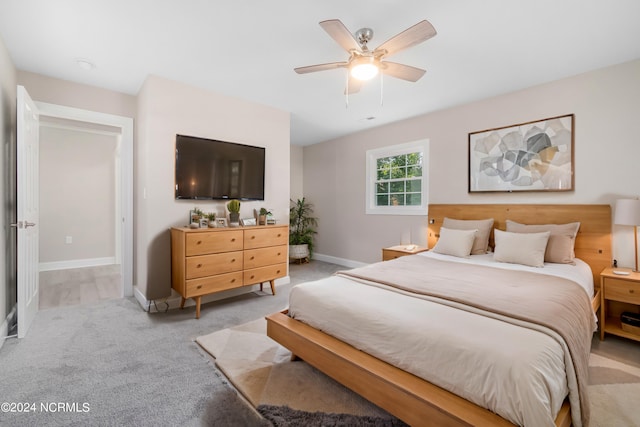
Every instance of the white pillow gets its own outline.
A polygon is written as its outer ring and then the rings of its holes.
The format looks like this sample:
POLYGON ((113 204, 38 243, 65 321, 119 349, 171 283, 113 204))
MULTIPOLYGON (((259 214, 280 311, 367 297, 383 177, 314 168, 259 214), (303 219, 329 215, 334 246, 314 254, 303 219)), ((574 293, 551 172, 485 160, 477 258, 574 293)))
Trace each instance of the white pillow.
POLYGON ((513 233, 495 229, 494 234, 495 244, 494 259, 499 262, 512 263, 536 267, 544 267, 544 257, 547 244, 550 235, 549 231, 538 233, 513 233))
POLYGON ((449 229, 442 227, 440 229, 440 236, 433 250, 434 252, 458 257, 469 258, 474 241, 476 236, 477 230, 463 230, 449 229))

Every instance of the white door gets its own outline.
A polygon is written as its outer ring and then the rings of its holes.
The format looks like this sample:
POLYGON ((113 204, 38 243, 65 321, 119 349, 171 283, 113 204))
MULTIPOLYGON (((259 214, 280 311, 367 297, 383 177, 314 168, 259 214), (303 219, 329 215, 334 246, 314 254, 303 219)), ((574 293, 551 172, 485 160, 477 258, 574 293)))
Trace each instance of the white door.
POLYGON ((39 301, 39 261, 38 234, 39 176, 39 115, 36 107, 23 86, 18 86, 17 91, 17 227, 17 302, 18 324, 18 338, 23 338, 37 313, 39 301))

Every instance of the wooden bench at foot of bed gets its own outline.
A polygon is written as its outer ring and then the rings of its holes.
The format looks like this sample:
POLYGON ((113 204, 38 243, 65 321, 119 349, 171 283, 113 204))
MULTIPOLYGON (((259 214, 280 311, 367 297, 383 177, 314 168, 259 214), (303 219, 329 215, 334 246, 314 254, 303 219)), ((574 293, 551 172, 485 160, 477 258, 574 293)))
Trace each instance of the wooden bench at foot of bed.
MULTIPOLYGON (((295 355, 358 394, 412 426, 432 425, 437 426, 514 426, 511 422, 473 403, 363 352, 331 336, 289 317, 285 311, 267 316, 267 335, 291 351, 295 355)), ((564 403, 556 420, 556 426, 568 427, 572 424, 568 399, 564 403)))

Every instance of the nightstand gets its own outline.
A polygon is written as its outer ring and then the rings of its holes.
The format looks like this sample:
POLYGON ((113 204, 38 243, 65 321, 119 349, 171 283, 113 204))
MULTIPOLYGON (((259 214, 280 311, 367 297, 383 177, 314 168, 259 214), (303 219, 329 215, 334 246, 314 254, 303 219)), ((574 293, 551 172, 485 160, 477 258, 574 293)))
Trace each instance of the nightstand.
POLYGON ((428 248, 415 245, 398 245, 382 249, 382 260, 386 261, 409 255, 413 255, 421 252, 428 251, 428 248))
POLYGON ((605 268, 601 274, 601 296, 600 319, 600 340, 604 340, 605 332, 634 340, 640 341, 640 334, 636 334, 623 330, 621 326, 620 314, 625 311, 635 312, 636 313, 640 312, 640 273, 636 272, 632 272, 628 269, 616 268, 605 268), (618 270, 630 272, 630 275, 619 275, 612 272, 618 270))

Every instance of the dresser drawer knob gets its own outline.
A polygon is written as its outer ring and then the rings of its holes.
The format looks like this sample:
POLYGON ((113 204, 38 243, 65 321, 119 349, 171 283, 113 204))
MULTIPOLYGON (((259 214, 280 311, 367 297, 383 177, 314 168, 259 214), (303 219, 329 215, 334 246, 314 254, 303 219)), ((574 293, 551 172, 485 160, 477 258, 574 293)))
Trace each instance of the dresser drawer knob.
POLYGON ((251 236, 252 241, 254 238, 255 240, 255 236, 251 236))
POLYGON ((231 242, 235 242, 236 240, 237 239, 233 238, 232 237, 231 242))
POLYGON ((197 245, 199 245, 203 242, 200 240, 198 242, 197 240, 197 245))
POLYGON ((256 275, 251 275, 250 279, 251 278, 252 280, 255 276, 256 275))
POLYGON ((277 237, 281 237, 281 233, 279 233, 278 232, 277 237))
POLYGON ((236 261, 235 259, 231 259, 230 263, 231 261, 232 263, 236 261))
POLYGON ((280 270, 277 270, 277 274, 281 273, 280 272, 280 270))
POLYGON ((234 278, 232 280, 231 278, 231 283, 233 283, 237 280, 234 278))
POLYGON ((201 268, 202 266, 202 264, 197 264, 196 268, 201 268))
POLYGON ((634 290, 632 289, 628 291, 632 294, 634 293, 634 290))
POLYGON ((281 252, 279 252, 278 251, 277 256, 280 256, 281 254, 281 252))
POLYGON ((250 260, 254 260, 256 258, 253 256, 251 256, 250 260))
POLYGON ((198 285, 197 288, 197 289, 201 289, 202 287, 202 285, 198 285))

